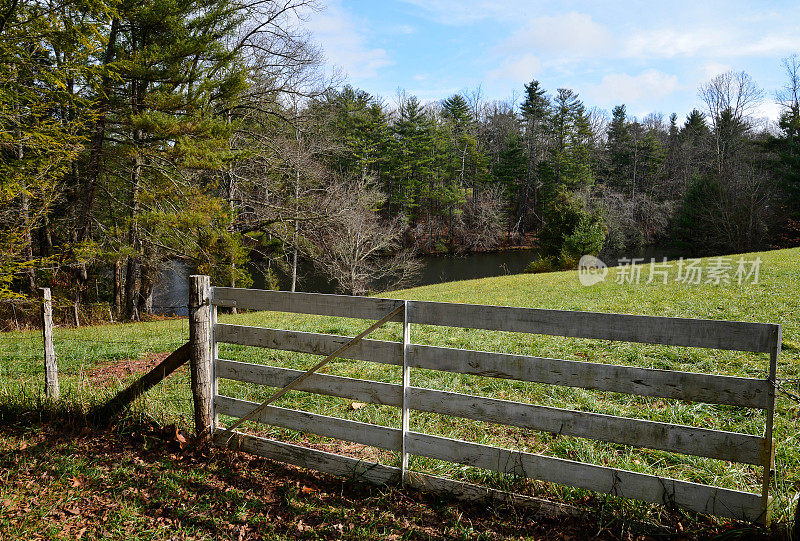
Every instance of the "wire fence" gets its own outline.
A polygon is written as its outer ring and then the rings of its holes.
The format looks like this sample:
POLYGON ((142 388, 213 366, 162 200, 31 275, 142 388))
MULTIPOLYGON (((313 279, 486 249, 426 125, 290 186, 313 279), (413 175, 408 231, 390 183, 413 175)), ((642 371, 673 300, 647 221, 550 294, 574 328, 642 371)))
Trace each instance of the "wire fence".
MULTIPOLYGON (((168 317, 184 317, 188 315, 188 308, 186 304, 153 303, 147 313, 141 312, 136 314, 133 319, 124 316, 114 303, 108 301, 75 303, 72 299, 54 297, 52 301, 53 319, 55 325, 65 327, 71 327, 101 324, 147 320, 168 317)), ((0 299, 0 332, 32 330, 41 329, 41 299, 31 298, 0 299)))
MULTIPOLYGON (((179 347, 188 340, 188 318, 163 320, 156 325, 109 325, 75 328, 56 327, 53 334, 62 398, 86 408, 104 403, 133 381, 156 366, 166 355, 179 347)), ((10 397, 26 397, 35 401, 44 396, 45 369, 43 337, 41 331, 27 332, 0 333, 0 393, 10 397)), ((162 381, 132 407, 140 414, 161 423, 176 423, 189 426, 192 418, 193 401, 189 383, 189 372, 185 368, 162 381)))
MULTIPOLYGON (((169 353, 188 340, 188 319, 173 318, 160 321, 153 325, 111 325, 75 327, 56 326, 53 330, 53 339, 60 375, 67 377, 89 377, 93 374, 100 374, 95 380, 118 375, 118 379, 125 379, 132 373, 148 370, 156 364, 160 354, 169 353)), ((41 331, 32 330, 28 332, 0 333, 0 376, 14 378, 43 377, 45 371, 43 361, 44 349, 41 331)))

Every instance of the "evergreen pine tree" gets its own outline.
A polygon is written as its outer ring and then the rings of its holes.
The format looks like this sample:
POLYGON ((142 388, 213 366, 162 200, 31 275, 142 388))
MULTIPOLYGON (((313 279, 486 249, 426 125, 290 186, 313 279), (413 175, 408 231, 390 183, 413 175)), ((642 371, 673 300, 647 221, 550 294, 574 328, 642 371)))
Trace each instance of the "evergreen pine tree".
POLYGON ((633 142, 627 117, 625 105, 618 105, 612 109, 612 119, 608 127, 606 147, 609 161, 609 168, 606 183, 619 189, 624 189, 629 186, 632 174, 633 154, 633 142))
POLYGON ((520 109, 522 115, 524 130, 524 139, 527 157, 527 166, 523 184, 516 201, 516 221, 519 226, 519 233, 524 234, 527 229, 529 212, 539 216, 537 225, 541 227, 541 210, 540 191, 543 183, 540 177, 541 162, 544 158, 544 132, 546 128, 549 116, 549 99, 537 80, 533 80, 525 86, 525 98, 520 109))
POLYGON ((398 116, 392 127, 394 138, 391 165, 391 173, 394 178, 392 191, 389 195, 389 204, 394 212, 408 215, 412 220, 419 217, 418 210, 432 172, 433 158, 432 146, 433 140, 433 126, 423 107, 415 96, 401 98, 398 116))

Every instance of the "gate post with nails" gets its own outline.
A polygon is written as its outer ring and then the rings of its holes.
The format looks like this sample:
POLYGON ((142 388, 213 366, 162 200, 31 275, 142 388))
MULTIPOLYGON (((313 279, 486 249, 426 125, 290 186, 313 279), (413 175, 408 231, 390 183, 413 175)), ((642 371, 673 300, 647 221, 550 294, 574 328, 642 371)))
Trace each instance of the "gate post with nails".
POLYGON ((214 420, 213 409, 213 363, 211 342, 212 324, 212 317, 210 277, 205 275, 191 275, 190 280, 189 311, 189 321, 191 386, 193 396, 195 429, 198 443, 205 444, 211 441, 214 420))

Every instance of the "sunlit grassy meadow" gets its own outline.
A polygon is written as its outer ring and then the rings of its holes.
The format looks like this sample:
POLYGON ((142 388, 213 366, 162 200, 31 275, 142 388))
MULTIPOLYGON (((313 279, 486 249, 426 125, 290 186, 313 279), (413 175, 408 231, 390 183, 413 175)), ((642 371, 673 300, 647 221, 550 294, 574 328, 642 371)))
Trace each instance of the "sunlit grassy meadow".
MULTIPOLYGON (((674 263, 667 285, 656 280, 648 285, 646 266, 638 283, 617 283, 618 269, 611 269, 604 282, 588 287, 580 285, 576 272, 517 275, 434 285, 388 293, 385 297, 422 300, 779 323, 783 324, 783 352, 779 359, 778 376, 786 380, 800 379, 800 331, 797 320, 800 313, 800 248, 745 255, 747 261, 761 257, 759 283, 690 285, 675 281, 674 263)), ((413 412, 411 430, 755 492, 760 490, 760 468, 582 439, 413 412)), ((665 369, 766 378, 768 355, 650 345, 414 325, 411 339, 417 343, 665 369)), ((416 369, 412 373, 412 385, 538 404, 761 435, 765 417, 755 410, 618 394, 416 369)), ((89 374, 97 364, 172 350, 188 339, 187 320, 178 319, 155 322, 55 330, 64 399, 84 403, 100 401, 119 387, 120 380, 94 386, 89 374)), ((40 337, 35 331, 0 334, 0 362, 2 366, 1 400, 34 400, 40 397, 43 380, 40 337)), ((773 486, 775 519, 788 520, 793 496, 800 487, 799 405, 780 395, 775 424, 777 474, 773 486)), ((584 491, 503 476, 458 465, 414 457, 410 466, 415 469, 577 503, 597 498, 584 491)), ((354 336, 369 324, 363 320, 257 312, 234 315, 219 313, 221 322, 354 336)), ((371 404, 354 410, 349 400, 292 392, 276 404, 399 428, 399 409, 371 404)), ((192 413, 187 370, 183 370, 156 388, 135 407, 136 412, 166 422, 190 423, 192 413)), ((302 369, 320 358, 316 356, 221 344, 219 357, 302 369)), ((326 373, 400 384, 400 368, 377 363, 339 360, 322 370, 326 373)), ((246 430, 283 439, 301 438, 320 448, 339 449, 334 441, 247 423, 246 430)), ((222 380, 219 393, 255 401, 264 399, 275 390, 222 380)), ((614 500, 613 505, 648 521, 662 511, 656 507, 614 500)), ((398 455, 352 446, 345 450, 396 465, 398 455)), ((370 337, 400 341, 400 324, 390 323, 370 337)), ((786 388, 798 388, 789 381, 786 388)))

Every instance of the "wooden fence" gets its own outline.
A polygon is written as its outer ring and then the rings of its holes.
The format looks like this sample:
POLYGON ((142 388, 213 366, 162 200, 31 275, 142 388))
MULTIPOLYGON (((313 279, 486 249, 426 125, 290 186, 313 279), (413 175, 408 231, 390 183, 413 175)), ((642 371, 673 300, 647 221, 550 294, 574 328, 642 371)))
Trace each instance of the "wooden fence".
POLYGON ((768 522, 770 473, 774 462, 773 422, 776 363, 780 348, 781 325, 415 301, 213 287, 199 285, 192 323, 204 344, 197 344, 200 358, 207 354, 212 374, 206 416, 212 420, 213 440, 218 444, 234 444, 243 450, 304 467, 380 483, 397 482, 470 496, 485 495, 494 491, 408 470, 408 455, 417 455, 653 503, 673 505, 699 512, 753 521, 768 522), (219 342, 329 356, 351 338, 341 336, 216 323, 216 307, 230 307, 379 320, 400 306, 404 308, 391 320, 403 323, 403 342, 364 339, 341 355, 345 358, 402 366, 402 385, 314 373, 297 388, 303 391, 402 408, 402 428, 392 428, 273 406, 266 407, 254 421, 398 452, 402 458, 400 467, 375 463, 237 432, 231 441, 216 423, 217 414, 242 418, 259 404, 216 393, 219 378, 283 388, 303 373, 298 370, 217 358, 219 342), (408 424, 411 411, 427 412, 639 447, 755 465, 763 468, 763 492, 752 493, 518 451, 411 431, 408 424), (410 324, 429 325, 765 353, 770 354, 768 377, 757 379, 573 361, 413 344, 410 324), (410 386, 410 370, 418 368, 639 395, 751 408, 765 412, 765 431, 760 436, 529 404, 410 386))

